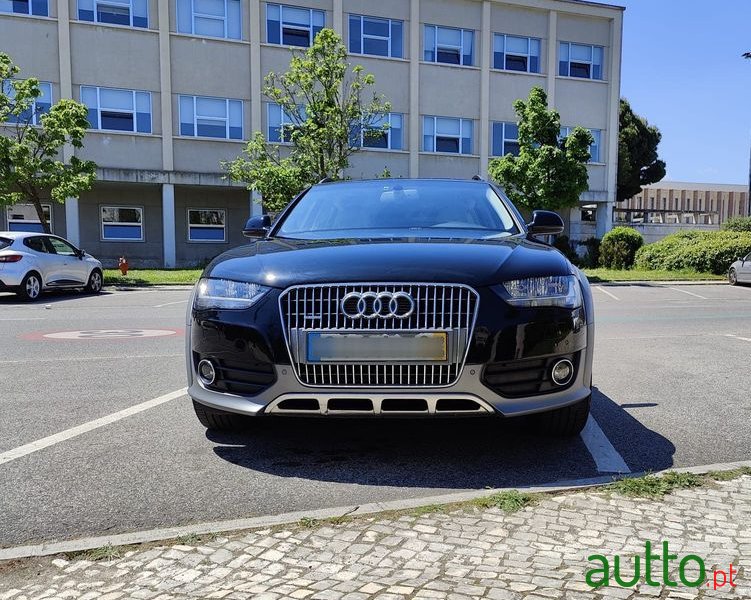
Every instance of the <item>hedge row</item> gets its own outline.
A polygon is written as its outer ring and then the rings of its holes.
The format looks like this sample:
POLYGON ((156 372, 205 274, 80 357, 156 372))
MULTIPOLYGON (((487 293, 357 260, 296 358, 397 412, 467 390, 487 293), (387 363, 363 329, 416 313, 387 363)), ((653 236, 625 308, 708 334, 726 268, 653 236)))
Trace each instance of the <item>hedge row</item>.
POLYGON ((644 246, 637 251, 635 258, 635 266, 642 269, 663 270, 693 269, 700 272, 710 272, 718 275, 727 273, 729 266, 739 257, 751 252, 751 232, 739 231, 695 231, 691 230, 670 235, 657 242, 644 246))

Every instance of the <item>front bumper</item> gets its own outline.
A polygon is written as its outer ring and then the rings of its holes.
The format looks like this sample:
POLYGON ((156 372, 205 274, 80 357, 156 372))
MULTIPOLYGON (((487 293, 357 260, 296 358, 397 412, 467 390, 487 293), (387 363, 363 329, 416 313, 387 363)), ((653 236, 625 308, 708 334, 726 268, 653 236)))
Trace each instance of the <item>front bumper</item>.
POLYGON ((201 404, 220 410, 247 415, 412 416, 485 415, 518 416, 552 410, 579 402, 591 394, 594 329, 589 291, 585 286, 585 309, 519 309, 510 306, 489 289, 480 289, 480 307, 463 370, 454 384, 442 387, 314 387, 303 385, 295 375, 284 340, 277 304, 279 292, 273 291, 252 308, 245 311, 202 311, 189 314, 186 341, 189 396, 201 404), (507 385, 490 385, 487 373, 492 369, 498 382, 498 366, 522 365, 537 361, 544 365, 559 356, 573 357, 576 369, 573 381, 557 389, 542 386, 536 391, 515 387, 512 394, 507 385), (230 383, 221 389, 209 389, 196 376, 196 364, 201 357, 210 357, 230 366, 227 372, 230 383), (247 366, 240 381, 231 381, 240 364, 247 366))

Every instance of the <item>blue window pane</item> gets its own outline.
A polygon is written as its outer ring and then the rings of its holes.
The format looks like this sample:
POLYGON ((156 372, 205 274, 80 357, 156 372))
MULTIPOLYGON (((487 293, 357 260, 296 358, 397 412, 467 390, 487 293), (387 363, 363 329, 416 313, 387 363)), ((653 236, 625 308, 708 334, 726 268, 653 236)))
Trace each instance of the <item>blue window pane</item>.
POLYGON ((44 233, 43 226, 39 223, 22 223, 10 221, 8 224, 9 231, 27 232, 31 232, 44 233))
POLYGON ((268 130, 268 142, 274 142, 278 143, 282 141, 281 136, 281 126, 275 126, 269 125, 268 130))
POLYGON ((189 123, 181 122, 180 127, 180 135, 187 136, 195 136, 193 122, 189 123))
POLYGON ((353 53, 362 53, 361 36, 361 16, 351 15, 349 19, 349 51, 353 53))
POLYGON ((367 135, 364 136, 364 146, 371 148, 380 148, 384 149, 388 148, 388 133, 385 131, 377 129, 370 129, 367 135))
POLYGON ((49 16, 48 5, 48 0, 32 0, 32 14, 36 16, 49 16))
POLYGON ((568 70, 569 63, 566 61, 559 61, 559 76, 569 76, 569 68, 568 70))
POLYGON ((137 115, 137 131, 143 133, 151 133, 151 115, 148 113, 142 113, 138 112, 137 115))
POLYGON ((239 0, 228 0, 227 5, 227 37, 231 39, 242 39, 242 34, 241 6, 239 0))
POLYGON ((312 31, 312 38, 314 41, 319 32, 323 29, 323 26, 313 26, 312 31))
POLYGON ((147 18, 138 16, 133 16, 133 26, 136 27, 147 28, 148 26, 148 22, 147 18))
POLYGON ((197 124, 197 135, 201 137, 208 137, 225 138, 227 137, 226 124, 223 122, 218 123, 202 121, 199 120, 197 124))
POLYGON ((368 38, 363 38, 363 53, 366 54, 381 56, 388 56, 388 40, 368 38))
POLYGON ((148 27, 148 0, 132 0, 133 25, 137 27, 148 27))
POLYGON ((459 153, 460 151, 459 139, 455 138, 451 138, 440 136, 436 136, 436 151, 438 152, 459 153))
POLYGON ((91 108, 88 109, 87 119, 89 123, 89 127, 96 130, 99 126, 98 121, 98 110, 91 108))
POLYGON ((401 21, 391 21, 391 57, 403 58, 403 25, 401 21))
POLYGON ((602 69, 600 65, 593 65, 592 72, 592 78, 594 79, 601 80, 602 78, 602 69))
POLYGON ((191 241, 224 241, 224 228, 210 227, 190 226, 189 231, 191 241))
POLYGON ((533 73, 539 73, 540 71, 539 58, 536 56, 531 56, 530 58, 529 71, 533 73))
POLYGON ((134 226, 110 224, 105 223, 103 227, 103 235, 104 239, 117 239, 140 240, 142 236, 141 232, 142 230, 141 226, 134 226))
POLYGON ((243 135, 242 134, 242 127, 236 127, 230 126, 229 129, 229 138, 232 139, 238 139, 238 140, 242 139, 243 135))
POLYGON ((363 34, 382 37, 389 37, 389 24, 388 20, 382 19, 377 19, 367 17, 363 19, 363 34))
POLYGON ((192 20, 192 11, 191 0, 176 0, 177 8, 177 30, 181 33, 193 33, 192 20))
POLYGON ((306 30, 288 27, 284 27, 282 33, 282 43, 285 45, 301 47, 308 47, 310 44, 310 32, 306 30))
POLYGON ((12 4, 13 8, 12 12, 20 14, 29 14, 29 4, 28 0, 13 0, 12 4))
POLYGON ((435 152, 434 145, 434 137, 431 135, 423 135, 423 151, 430 152, 435 152))
POLYGON ((511 55, 506 55, 505 68, 509 70, 525 72, 528 70, 528 60, 527 56, 511 55))
POLYGON ((133 114, 127 113, 121 113, 103 110, 101 113, 101 129, 124 131, 134 131, 134 119, 133 114))
POLYGON ((505 138, 508 140, 514 140, 518 139, 519 132, 518 131, 518 125, 514 123, 505 123, 505 138))
POLYGON ((435 37, 436 33, 435 31, 435 27, 426 25, 424 28, 424 61, 435 62, 435 37))
POLYGON ((503 52, 494 52, 494 65, 493 63, 494 68, 499 69, 504 69, 505 65, 504 64, 504 56, 505 56, 503 52))
POLYGON ((46 114, 52 108, 50 103, 41 102, 37 100, 35 105, 36 107, 36 114, 37 120, 42 114, 46 114))
POLYGON ((492 154, 495 156, 503 156, 503 123, 492 123, 492 154))
POLYGON ((325 25, 325 11, 313 10, 312 13, 312 24, 315 30, 320 31, 325 25))
POLYGON ((130 12, 129 8, 125 7, 101 5, 97 7, 97 22, 123 25, 130 25, 130 12))
POLYGON ((79 9, 78 14, 80 20, 93 22, 95 19, 93 10, 79 9))
POLYGON ((474 65, 473 56, 474 36, 474 32, 470 31, 463 31, 463 52, 462 65, 474 65))
POLYGON ((437 52, 437 62, 448 64, 452 64, 457 65, 461 64, 462 58, 459 49, 449 48, 439 48, 437 52))
POLYGON ((391 138, 391 149, 396 150, 402 150, 402 131, 401 127, 394 127, 392 123, 392 126, 389 131, 389 134, 391 138))
POLYGON ((569 74, 571 77, 586 78, 588 79, 591 78, 591 66, 589 63, 585 63, 569 62, 569 74))
POLYGON ((462 138, 462 146, 461 153, 464 154, 471 154, 472 152, 472 142, 471 138, 462 138))

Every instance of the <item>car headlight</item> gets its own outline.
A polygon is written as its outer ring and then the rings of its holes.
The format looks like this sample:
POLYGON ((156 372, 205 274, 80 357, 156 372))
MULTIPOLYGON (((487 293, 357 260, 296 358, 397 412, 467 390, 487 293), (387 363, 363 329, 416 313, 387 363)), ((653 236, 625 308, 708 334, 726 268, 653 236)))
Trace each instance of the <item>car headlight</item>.
POLYGON ((201 279, 196 287, 193 306, 197 309, 243 309, 248 308, 257 302, 270 288, 253 283, 248 283, 222 279, 201 279))
POLYGON ((539 307, 548 306, 574 309, 582 305, 582 297, 580 285, 576 277, 572 275, 566 276, 552 276, 531 278, 507 281, 495 288, 507 302, 515 306, 526 307, 539 307))

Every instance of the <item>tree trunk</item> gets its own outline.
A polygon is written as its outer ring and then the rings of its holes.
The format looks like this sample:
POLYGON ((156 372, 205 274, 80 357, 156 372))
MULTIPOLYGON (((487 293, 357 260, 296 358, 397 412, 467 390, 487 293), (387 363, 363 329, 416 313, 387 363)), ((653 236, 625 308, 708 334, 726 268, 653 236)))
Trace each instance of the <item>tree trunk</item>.
POLYGON ((35 193, 30 198, 34 207, 36 211, 44 232, 49 234, 52 233, 50 229, 49 224, 44 213, 40 198, 35 193))

